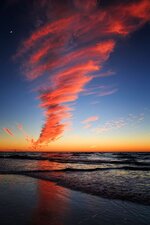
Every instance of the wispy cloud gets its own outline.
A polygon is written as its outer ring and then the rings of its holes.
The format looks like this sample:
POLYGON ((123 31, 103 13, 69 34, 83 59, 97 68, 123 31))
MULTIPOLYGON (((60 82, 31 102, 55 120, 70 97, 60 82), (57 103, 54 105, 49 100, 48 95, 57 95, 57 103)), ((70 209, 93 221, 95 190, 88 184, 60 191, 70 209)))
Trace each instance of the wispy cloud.
POLYGON ((142 122, 142 120, 143 122, 145 118, 145 114, 143 113, 138 114, 140 115, 129 114, 126 120, 127 120, 128 123, 132 125, 136 125, 142 122))
POLYGON ((83 124, 84 122, 84 124, 97 121, 99 118, 98 116, 92 116, 90 117, 89 117, 82 121, 83 124))
POLYGON ((3 130, 9 135, 14 136, 13 132, 8 128, 4 127, 3 130))
POLYGON ((88 129, 88 128, 92 127, 92 123, 99 120, 99 116, 92 116, 85 119, 86 120, 80 121, 84 124, 84 128, 88 129))
POLYGON ((92 131, 93 131, 100 134, 103 133, 105 133, 112 130, 116 129, 120 129, 126 126, 131 126, 136 125, 140 123, 144 120, 144 113, 142 113, 138 115, 129 114, 126 118, 120 118, 115 120, 111 120, 106 122, 101 126, 99 126, 95 128, 92 129, 92 131))
MULTIPOLYGON (((50 7, 50 2, 47 0, 43 1, 37 1, 38 15, 40 7, 45 10, 47 21, 36 28, 29 37, 21 45, 14 58, 20 58, 24 59, 22 65, 22 70, 29 81, 32 81, 46 74, 51 77, 49 83, 49 87, 45 89, 38 95, 41 102, 40 106, 45 112, 45 121, 39 137, 36 144, 48 143, 50 141, 56 140, 63 133, 67 126, 67 122, 62 122, 71 118, 71 112, 67 104, 75 101, 79 98, 79 94, 84 91, 85 86, 93 79, 95 78, 95 73, 99 72, 115 48, 118 37, 123 37, 134 31, 142 26, 150 20, 150 11, 149 13, 150 4, 150 0, 140 0, 137 2, 131 2, 116 4, 104 8, 97 5, 95 1, 87 0, 85 5, 82 0, 72 1, 72 8, 67 3, 65 6, 61 4, 56 4, 54 8, 50 7)), ((118 90, 115 88, 110 90, 102 90, 99 94, 99 96, 109 95, 114 93, 118 90)))
POLYGON ((105 90, 105 88, 102 90, 101 91, 98 95, 99 96, 106 96, 111 95, 117 92, 118 90, 118 88, 107 88, 109 89, 106 88, 105 90))
POLYGON ((115 129, 119 129, 125 126, 126 125, 126 121, 123 119, 119 119, 117 120, 112 120, 104 123, 104 125, 98 127, 93 129, 93 131, 95 131, 97 133, 104 133, 111 130, 115 129))
POLYGON ((114 92, 115 94, 118 90, 119 89, 111 85, 101 85, 99 86, 92 87, 90 88, 86 88, 83 93, 83 95, 87 96, 88 95, 94 95, 98 97, 100 97, 114 94, 114 92))
POLYGON ((104 77, 102 78, 111 76, 116 75, 116 72, 111 70, 107 71, 102 73, 101 71, 100 73, 95 75, 95 78, 99 78, 104 77))
POLYGON ((93 101, 89 104, 93 105, 96 105, 100 103, 100 101, 95 101, 97 100, 93 101))

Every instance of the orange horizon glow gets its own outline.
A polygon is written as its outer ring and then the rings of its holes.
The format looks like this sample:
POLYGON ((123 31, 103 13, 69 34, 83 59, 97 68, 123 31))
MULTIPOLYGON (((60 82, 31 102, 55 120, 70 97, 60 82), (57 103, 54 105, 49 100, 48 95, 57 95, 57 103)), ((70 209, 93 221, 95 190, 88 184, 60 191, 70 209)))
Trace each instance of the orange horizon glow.
POLYGON ((73 148, 69 146, 57 147, 55 145, 55 148, 50 146, 46 148, 47 147, 38 150, 37 148, 36 150, 23 146, 12 146, 12 148, 9 144, 9 146, 3 145, 5 146, 0 146, 0 152, 150 152, 150 145, 133 145, 129 144, 131 145, 121 145, 123 146, 115 145, 109 146, 107 145, 99 147, 97 146, 96 148, 94 145, 90 147, 83 146, 78 146, 73 148))

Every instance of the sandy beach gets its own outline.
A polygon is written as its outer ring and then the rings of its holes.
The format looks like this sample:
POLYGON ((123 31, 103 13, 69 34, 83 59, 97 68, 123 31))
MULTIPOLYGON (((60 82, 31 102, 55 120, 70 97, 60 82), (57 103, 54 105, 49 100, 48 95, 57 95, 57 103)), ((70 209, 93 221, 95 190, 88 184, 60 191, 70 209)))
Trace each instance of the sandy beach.
POLYGON ((126 201, 116 200, 112 200, 91 195, 72 190, 59 186, 52 182, 29 177, 20 175, 0 175, 0 211, 1 225, 73 225, 79 224, 94 225, 106 225, 110 224, 115 225, 133 224, 140 225, 149 225, 150 217, 149 213, 150 207, 139 204, 131 203, 126 201))

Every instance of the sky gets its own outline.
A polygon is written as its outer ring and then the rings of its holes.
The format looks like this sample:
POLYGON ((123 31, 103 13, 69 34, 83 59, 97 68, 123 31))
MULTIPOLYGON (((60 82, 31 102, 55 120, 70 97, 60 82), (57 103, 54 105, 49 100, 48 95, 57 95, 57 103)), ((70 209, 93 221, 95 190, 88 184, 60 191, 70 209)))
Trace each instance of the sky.
POLYGON ((150 69, 149 65, 150 53, 150 0, 144 0, 71 0, 5 0, 0 3, 0 101, 0 151, 126 151, 150 151, 150 103, 149 99, 150 93, 150 69))

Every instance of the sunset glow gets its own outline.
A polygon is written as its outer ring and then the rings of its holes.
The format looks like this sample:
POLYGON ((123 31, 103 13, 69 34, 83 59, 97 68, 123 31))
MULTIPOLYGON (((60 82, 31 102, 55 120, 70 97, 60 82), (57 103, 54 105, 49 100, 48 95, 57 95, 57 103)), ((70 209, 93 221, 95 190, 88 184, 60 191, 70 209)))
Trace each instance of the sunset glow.
POLYGON ((79 0, 50 2, 46 0, 31 4, 24 1, 22 6, 19 1, 7 4, 3 13, 11 12, 14 17, 12 21, 8 18, 5 26, 1 21, 4 32, 1 38, 1 43, 5 43, 1 50, 3 58, 1 69, 1 97, 0 136, 0 151, 124 151, 150 151, 150 106, 149 97, 150 93, 149 84, 150 80, 149 75, 150 71, 148 62, 150 49, 149 42, 150 0, 124 1, 117 2, 93 1, 89 0, 83 1, 79 0), (22 16, 20 10, 23 5, 25 9, 22 16), (5 27, 12 27, 13 33, 5 27), (18 15, 14 16, 17 9, 18 15))

